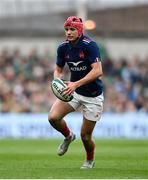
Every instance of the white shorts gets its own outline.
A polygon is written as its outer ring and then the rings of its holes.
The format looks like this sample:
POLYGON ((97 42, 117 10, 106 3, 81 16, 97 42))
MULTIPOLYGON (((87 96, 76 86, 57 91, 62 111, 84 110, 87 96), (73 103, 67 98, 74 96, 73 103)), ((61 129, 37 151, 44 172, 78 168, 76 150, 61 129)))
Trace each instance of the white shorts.
POLYGON ((103 93, 100 95, 96 97, 88 97, 80 95, 75 92, 74 93, 74 98, 69 102, 68 103, 76 110, 80 107, 82 107, 83 112, 83 116, 87 119, 91 121, 99 121, 103 110, 103 106, 104 98, 103 93))

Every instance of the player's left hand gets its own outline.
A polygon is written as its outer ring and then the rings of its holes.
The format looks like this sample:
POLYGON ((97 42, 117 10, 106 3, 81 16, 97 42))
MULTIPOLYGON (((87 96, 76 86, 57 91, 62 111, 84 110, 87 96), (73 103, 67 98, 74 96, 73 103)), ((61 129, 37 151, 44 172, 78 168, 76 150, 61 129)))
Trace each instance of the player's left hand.
POLYGON ((77 86, 76 82, 65 81, 64 83, 68 86, 65 88, 64 87, 63 94, 68 94, 69 95, 73 94, 75 90, 77 87, 77 86))

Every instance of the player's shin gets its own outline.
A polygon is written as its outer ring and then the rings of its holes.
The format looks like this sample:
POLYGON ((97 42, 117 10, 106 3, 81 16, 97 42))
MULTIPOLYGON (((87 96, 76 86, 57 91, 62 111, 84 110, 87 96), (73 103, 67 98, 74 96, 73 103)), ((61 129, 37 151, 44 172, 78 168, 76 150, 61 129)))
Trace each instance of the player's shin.
POLYGON ((86 154, 86 160, 94 160, 94 159, 95 145, 93 141, 94 140, 87 141, 83 140, 83 144, 85 148, 86 154))
POLYGON ((61 120, 57 120, 55 121, 49 120, 49 122, 53 128, 54 128, 58 131, 62 133, 64 137, 68 137, 70 135, 70 131, 65 121, 63 119, 61 120))

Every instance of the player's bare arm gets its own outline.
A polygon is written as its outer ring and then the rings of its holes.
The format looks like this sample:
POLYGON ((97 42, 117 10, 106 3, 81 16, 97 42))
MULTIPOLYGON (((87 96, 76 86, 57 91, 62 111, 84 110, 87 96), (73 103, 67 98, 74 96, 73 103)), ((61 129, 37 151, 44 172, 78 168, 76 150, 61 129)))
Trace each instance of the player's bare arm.
POLYGON ((77 88, 85 84, 89 83, 94 80, 102 76, 103 72, 102 71, 102 67, 101 62, 97 62, 92 64, 91 63, 92 70, 83 78, 78 81, 74 82, 67 82, 68 87, 64 90, 64 94, 72 94, 75 90, 77 88))
POLYGON ((79 87, 88 83, 89 83, 94 80, 102 76, 103 73, 102 68, 101 62, 100 61, 92 64, 91 63, 92 70, 83 78, 78 81, 74 82, 76 83, 76 87, 79 87))
POLYGON ((62 75, 63 69, 64 68, 62 68, 57 65, 56 66, 54 72, 54 79, 57 78, 62 78, 62 77, 63 73, 62 75))

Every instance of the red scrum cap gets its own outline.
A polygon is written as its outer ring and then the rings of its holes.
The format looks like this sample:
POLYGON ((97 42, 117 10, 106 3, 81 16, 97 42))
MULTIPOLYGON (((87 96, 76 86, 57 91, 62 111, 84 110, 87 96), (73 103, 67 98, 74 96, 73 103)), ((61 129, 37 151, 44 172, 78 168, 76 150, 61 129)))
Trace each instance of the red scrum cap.
POLYGON ((64 24, 64 27, 70 26, 76 28, 78 32, 78 36, 81 36, 83 32, 83 24, 82 19, 76 16, 71 16, 69 17, 68 17, 64 24))

